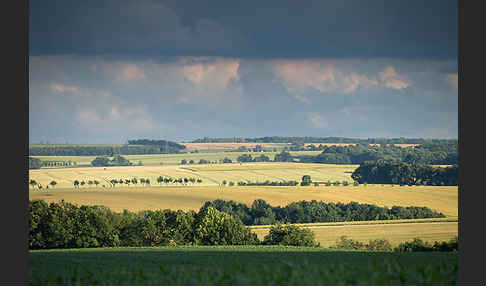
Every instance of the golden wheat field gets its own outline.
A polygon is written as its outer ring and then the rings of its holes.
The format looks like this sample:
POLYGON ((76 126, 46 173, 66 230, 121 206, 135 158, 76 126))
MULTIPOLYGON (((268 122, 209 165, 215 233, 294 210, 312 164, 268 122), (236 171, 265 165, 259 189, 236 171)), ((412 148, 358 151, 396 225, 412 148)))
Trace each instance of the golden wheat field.
MULTIPOLYGON (((306 224, 302 227, 311 229, 315 234, 316 241, 320 243, 322 247, 328 247, 336 244, 336 240, 343 236, 365 243, 374 239, 387 239, 393 247, 405 241, 410 241, 415 238, 419 238, 425 241, 432 243, 435 241, 447 241, 458 235, 458 221, 442 221, 439 220, 431 222, 395 222, 379 224, 367 222, 363 222, 359 224, 331 223, 324 225, 318 223, 314 224, 306 224)), ((261 239, 268 234, 270 226, 259 227, 250 227, 257 235, 261 239)))
POLYGON ((58 188, 74 188, 73 182, 76 180, 80 181, 97 180, 108 188, 110 179, 149 178, 153 186, 158 176, 176 178, 192 177, 202 179, 201 186, 217 186, 221 184, 223 180, 235 182, 235 184, 239 181, 272 181, 295 180, 300 182, 302 176, 307 174, 311 176, 314 181, 345 181, 352 182, 351 173, 356 169, 357 165, 308 164, 292 163, 234 163, 230 164, 198 165, 146 166, 100 167, 41 169, 29 171, 29 179, 33 179, 45 186, 55 179, 58 188))
MULTIPOLYGON (((325 186, 221 186, 222 181, 270 181, 293 180, 300 181, 303 175, 310 174, 313 181, 352 181, 350 176, 358 165, 309 164, 291 163, 238 163, 206 165, 106 167, 68 168, 29 170, 29 177, 46 186, 53 180, 57 181, 57 186, 41 190, 29 186, 29 200, 40 199, 50 202, 58 202, 62 200, 79 205, 105 205, 115 212, 165 209, 198 210, 205 202, 218 199, 232 200, 250 205, 255 199, 263 199, 273 206, 284 206, 292 202, 307 200, 348 203, 352 201, 390 207, 395 206, 425 206, 445 214, 446 219, 404 221, 386 222, 359 222, 304 224, 303 227, 310 227, 314 232, 317 240, 323 246, 332 246, 340 236, 345 235, 353 239, 366 242, 370 239, 386 238, 394 245, 418 237, 429 242, 448 240, 458 234, 458 186, 403 186, 393 185, 325 186), (133 178, 150 178, 151 186, 126 185, 111 187, 109 181, 113 179, 128 179, 133 178), (174 184, 157 183, 157 176, 177 178, 192 177, 202 179, 202 183, 174 184), (73 184, 74 180, 98 180, 101 184, 76 188, 73 184)), ((253 226, 253 231, 261 238, 268 233, 269 226, 253 226)))
POLYGON ((205 202, 217 199, 232 200, 250 205, 256 199, 263 199, 273 206, 284 206, 292 202, 303 200, 312 200, 330 202, 341 202, 346 203, 352 201, 390 207, 395 206, 425 206, 442 213, 447 216, 458 217, 457 194, 457 187, 397 187, 367 185, 369 186, 311 187, 278 187, 262 186, 250 187, 244 186, 238 187, 208 186, 140 187, 117 187, 113 188, 85 187, 77 189, 71 188, 52 188, 46 191, 29 190, 29 199, 41 199, 51 202, 59 202, 62 198, 66 201, 78 204, 96 205, 104 205, 116 211, 130 210, 135 211, 147 209, 167 209, 198 210, 205 202))

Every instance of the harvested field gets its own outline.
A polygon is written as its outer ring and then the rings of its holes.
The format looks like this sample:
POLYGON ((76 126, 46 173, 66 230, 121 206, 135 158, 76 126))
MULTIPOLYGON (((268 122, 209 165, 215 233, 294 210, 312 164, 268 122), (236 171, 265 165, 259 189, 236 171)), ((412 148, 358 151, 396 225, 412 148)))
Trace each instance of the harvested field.
MULTIPOLYGON (((351 239, 366 243, 370 240, 379 239, 387 239, 393 247, 405 241, 412 241, 415 237, 431 243, 435 241, 447 241, 458 235, 458 221, 442 221, 438 220, 434 222, 413 222, 413 220, 407 220, 410 222, 402 221, 400 222, 390 221, 380 224, 375 221, 371 222, 349 223, 351 224, 341 223, 328 223, 324 225, 318 223, 314 224, 305 224, 303 227, 311 229, 315 233, 316 239, 323 247, 328 247, 336 244, 336 240, 344 235, 351 239)), ((258 235, 259 239, 264 239, 262 238, 269 233, 270 226, 263 227, 261 226, 252 226, 252 231, 258 235)))

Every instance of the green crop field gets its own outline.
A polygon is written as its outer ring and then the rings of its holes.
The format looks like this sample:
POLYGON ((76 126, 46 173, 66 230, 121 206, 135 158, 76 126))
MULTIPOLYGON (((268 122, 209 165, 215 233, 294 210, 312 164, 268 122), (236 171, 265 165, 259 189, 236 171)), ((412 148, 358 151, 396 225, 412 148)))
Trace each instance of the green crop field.
POLYGON ((457 285, 458 253, 431 252, 411 253, 400 253, 341 251, 318 248, 271 246, 216 246, 208 247, 179 246, 171 247, 113 248, 46 250, 29 251, 29 285, 359 285, 457 285))

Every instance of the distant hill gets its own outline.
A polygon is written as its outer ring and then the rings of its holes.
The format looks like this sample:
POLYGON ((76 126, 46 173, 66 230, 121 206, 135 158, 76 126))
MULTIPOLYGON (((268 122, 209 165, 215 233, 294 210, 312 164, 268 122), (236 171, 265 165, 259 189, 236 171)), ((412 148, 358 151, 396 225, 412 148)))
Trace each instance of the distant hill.
POLYGON ((140 139, 138 140, 129 140, 128 144, 33 144, 29 145, 29 156, 104 156, 127 155, 160 154, 169 153, 179 153, 187 147, 174 142, 163 140, 156 140, 140 139))
POLYGON ((240 143, 342 143, 365 144, 435 144, 452 143, 457 142, 457 139, 435 139, 413 138, 372 138, 364 139, 340 137, 310 137, 312 136, 296 137, 268 136, 266 137, 251 138, 237 137, 227 137, 217 138, 205 137, 191 141, 191 143, 227 143, 231 142, 240 143))

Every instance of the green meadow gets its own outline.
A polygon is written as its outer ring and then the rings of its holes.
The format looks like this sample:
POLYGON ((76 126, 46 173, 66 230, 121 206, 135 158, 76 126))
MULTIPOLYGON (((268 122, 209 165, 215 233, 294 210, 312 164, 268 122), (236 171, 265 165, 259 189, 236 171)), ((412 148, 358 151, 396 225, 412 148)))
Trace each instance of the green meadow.
POLYGON ((458 254, 441 252, 411 253, 342 251, 319 248, 275 246, 179 246, 175 247, 107 248, 85 249, 43 250, 29 251, 29 285, 255 285, 457 285, 458 254))

